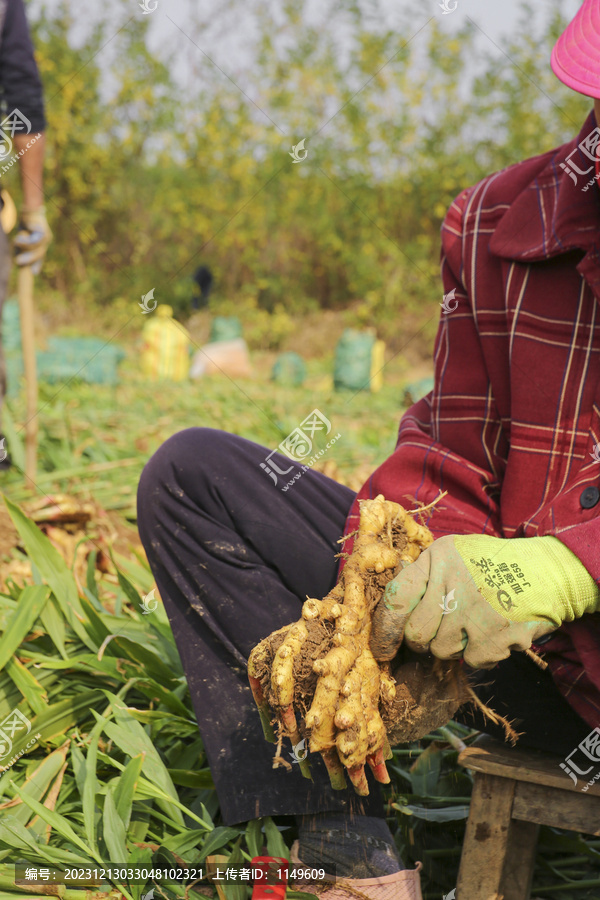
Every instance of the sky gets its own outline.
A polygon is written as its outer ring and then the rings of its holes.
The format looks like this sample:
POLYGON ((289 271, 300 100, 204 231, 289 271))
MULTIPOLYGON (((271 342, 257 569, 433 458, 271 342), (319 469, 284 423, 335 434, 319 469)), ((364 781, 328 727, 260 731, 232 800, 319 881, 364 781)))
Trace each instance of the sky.
MULTIPOLYGON (((114 22, 122 21, 130 6, 132 16, 142 16, 141 1, 154 11, 147 14, 150 47, 160 56, 163 49, 175 51, 174 75, 184 86, 192 71, 194 58, 200 51, 189 38, 195 39, 203 49, 226 72, 236 65, 244 64, 246 38, 252 33, 252 17, 244 13, 245 3, 233 0, 125 0, 104 0, 102 11, 108 6, 119 11, 114 22), (203 24, 201 28, 193 27, 194 20, 203 24)), ((482 42, 490 41, 490 52, 495 52, 494 45, 518 26, 521 0, 379 0, 389 25, 406 21, 407 14, 416 29, 434 15, 450 33, 464 25, 465 17, 469 17, 479 26, 482 42), (444 14, 440 6, 443 1, 452 12, 444 14)), ((89 28, 101 7, 95 0, 70 0, 77 9, 78 29, 89 28)), ((528 0, 535 16, 543 19, 550 14, 557 0, 528 0)), ((573 16, 582 0, 561 0, 566 15, 573 16)), ((51 9, 57 9, 62 0, 29 0, 32 7, 46 6, 51 9)), ((323 0, 307 0, 308 14, 318 17, 323 0)), ((341 11, 351 6, 353 0, 338 0, 341 11)), ((285 0, 270 0, 274 9, 281 8, 285 0)), ((363 8, 369 8, 370 0, 357 0, 363 8)))
MULTIPOLYGON (((474 20, 485 34, 495 43, 504 34, 509 33, 518 23, 521 0, 381 0, 381 4, 388 14, 390 22, 394 22, 395 17, 404 18, 403 13, 408 13, 413 16, 415 23, 424 22, 431 16, 436 16, 451 31, 460 27, 467 16, 474 20), (443 1, 450 8, 457 6, 452 12, 444 14, 440 6, 443 1)), ((206 20, 225 4, 222 0, 150 0, 144 1, 152 6, 157 3, 156 13, 151 14, 152 40, 158 42, 166 38, 166 30, 176 28, 168 19, 171 19, 183 28, 193 12, 206 20)), ((534 13, 543 17, 548 15, 555 4, 550 0, 529 0, 534 13)), ((563 0, 563 8, 569 16, 574 15, 582 0, 563 0)), ((232 26, 241 36, 249 24, 236 12, 236 23, 232 26)), ((321 3, 316 0, 308 5, 317 11, 321 3)), ((132 7, 137 7, 140 0, 131 0, 132 7)), ((284 0, 273 0, 274 6, 281 5, 284 0)), ((220 43, 224 50, 227 45, 227 41, 223 39, 220 43)), ((360 4, 368 7, 368 0, 360 4)))
MULTIPOLYGON (((521 0, 447 0, 450 7, 457 3, 457 8, 451 13, 444 15, 439 5, 442 0, 386 0, 383 4, 392 14, 395 9, 414 11, 416 15, 436 15, 446 20, 449 26, 458 21, 461 16, 471 16, 494 40, 515 25, 521 0)), ((157 12, 167 13, 175 20, 187 19, 193 10, 200 11, 203 16, 219 5, 219 0, 210 3, 205 0, 146 0, 151 6, 158 2, 157 12)), ((529 0, 533 9, 541 13, 548 12, 552 7, 552 0, 529 0)), ((580 0, 565 0, 565 10, 573 13, 579 8, 580 0)), ((46 1, 50 7, 57 6, 60 0, 46 1)), ((136 7, 139 0, 131 0, 132 8, 136 7)), ((159 28, 158 16, 155 27, 159 28)), ((91 8, 94 4, 87 0, 91 8)))

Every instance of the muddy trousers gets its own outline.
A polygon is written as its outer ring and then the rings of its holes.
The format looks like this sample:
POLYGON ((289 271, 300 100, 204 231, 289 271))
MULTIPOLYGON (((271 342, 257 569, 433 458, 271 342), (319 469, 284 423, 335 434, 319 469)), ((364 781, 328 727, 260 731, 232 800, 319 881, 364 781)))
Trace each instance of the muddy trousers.
MULTIPOLYGON (((192 427, 173 436, 160 447, 143 470, 138 491, 138 529, 175 636, 225 823, 233 824, 265 815, 297 815, 324 811, 357 812, 374 816, 383 816, 382 791, 369 775, 370 797, 358 799, 352 790, 332 791, 321 757, 311 753, 313 783, 304 779, 285 747, 292 769, 272 769, 274 746, 266 742, 247 681, 246 666, 250 650, 270 632, 298 619, 305 596, 322 598, 336 582, 340 536, 355 493, 323 475, 297 466, 276 484, 261 466, 270 450, 226 432, 192 427), (298 473, 300 477, 286 492, 281 489, 298 473)), ((549 675, 541 671, 523 654, 516 654, 486 674, 478 691, 484 701, 493 698, 494 708, 514 720, 523 736, 519 744, 566 754, 590 731, 559 693, 549 675)), ((464 722, 501 737, 501 733, 468 712, 464 722)), ((272 457, 282 472, 293 464, 285 457, 272 457)))

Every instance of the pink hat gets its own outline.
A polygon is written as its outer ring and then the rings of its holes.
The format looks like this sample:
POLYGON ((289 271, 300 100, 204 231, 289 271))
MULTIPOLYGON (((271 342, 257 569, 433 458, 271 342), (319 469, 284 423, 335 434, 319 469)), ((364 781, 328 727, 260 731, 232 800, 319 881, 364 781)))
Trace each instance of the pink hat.
POLYGON ((552 52, 551 65, 556 76, 571 89, 593 98, 600 99, 600 0, 584 0, 582 7, 558 40, 552 52))

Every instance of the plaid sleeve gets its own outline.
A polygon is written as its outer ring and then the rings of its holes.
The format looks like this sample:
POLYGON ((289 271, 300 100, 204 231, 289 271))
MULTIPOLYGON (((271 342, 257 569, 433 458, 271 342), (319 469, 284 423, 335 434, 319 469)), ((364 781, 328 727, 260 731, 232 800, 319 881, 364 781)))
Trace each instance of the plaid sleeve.
POLYGON ((498 440, 492 422, 497 418, 468 291, 463 281, 463 257, 464 253, 463 214, 471 193, 466 190, 451 206, 442 227, 442 280, 448 313, 442 313, 435 345, 435 386, 431 393, 407 410, 400 423, 398 442, 395 451, 372 475, 359 492, 346 523, 346 533, 354 530, 358 523, 358 500, 382 495, 411 509, 417 502, 430 503, 443 491, 449 492, 429 517, 428 524, 436 538, 448 533, 487 533, 501 536, 498 501, 501 475, 505 461, 498 453, 498 440))
POLYGON ((585 522, 575 525, 564 531, 555 530, 551 532, 569 548, 580 560, 597 583, 600 584, 600 517, 596 517, 585 522))

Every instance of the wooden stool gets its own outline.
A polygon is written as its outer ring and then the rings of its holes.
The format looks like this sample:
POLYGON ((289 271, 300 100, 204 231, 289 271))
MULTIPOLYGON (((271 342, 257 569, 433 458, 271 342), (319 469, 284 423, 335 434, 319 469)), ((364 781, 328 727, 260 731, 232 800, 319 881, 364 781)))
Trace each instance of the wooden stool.
MULTIPOLYGON (((456 900, 529 900, 534 867, 539 825, 546 825, 600 836, 600 783, 596 783, 585 792, 580 789, 588 782, 581 776, 577 786, 559 765, 566 760, 550 754, 526 750, 513 749, 486 736, 482 737, 459 755, 459 763, 475 773, 473 792, 458 876, 456 900)), ((592 778, 600 769, 600 761, 587 778, 592 778)))

